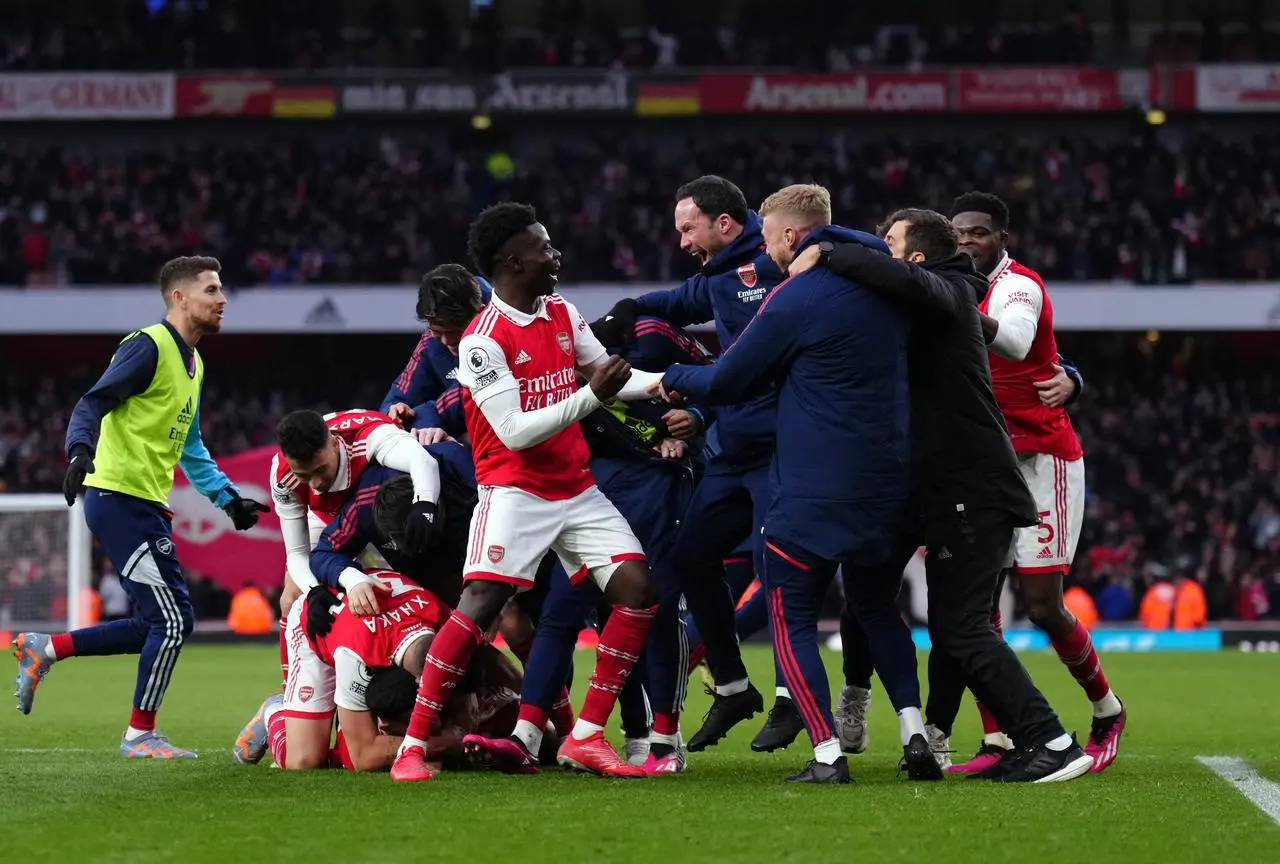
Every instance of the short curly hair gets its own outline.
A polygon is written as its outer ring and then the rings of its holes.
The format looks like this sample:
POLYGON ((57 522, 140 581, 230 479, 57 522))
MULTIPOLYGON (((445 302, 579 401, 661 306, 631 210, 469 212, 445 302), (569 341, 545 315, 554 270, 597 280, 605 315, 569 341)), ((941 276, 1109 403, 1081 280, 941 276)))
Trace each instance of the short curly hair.
POLYGON ((511 202, 505 202, 483 209, 470 226, 468 234, 468 252, 477 271, 486 278, 491 278, 496 265, 496 259, 499 252, 510 239, 538 221, 535 209, 530 205, 511 202))
POLYGON ((422 278, 415 311, 418 319, 425 323, 437 322, 443 325, 466 327, 483 306, 481 288, 472 273, 460 264, 448 263, 435 267, 422 278))
POLYGON ((956 198, 953 203, 951 213, 952 217, 962 212, 975 212, 987 214, 991 217, 993 227, 998 231, 1004 231, 1008 229, 1010 215, 1008 205, 995 194, 971 191, 956 198))

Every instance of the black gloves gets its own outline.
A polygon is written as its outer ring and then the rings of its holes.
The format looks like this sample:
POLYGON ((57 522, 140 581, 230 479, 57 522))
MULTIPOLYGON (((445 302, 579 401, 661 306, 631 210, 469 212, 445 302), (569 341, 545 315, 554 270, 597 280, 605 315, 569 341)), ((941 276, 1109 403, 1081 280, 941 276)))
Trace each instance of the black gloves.
POLYGON ((268 512, 268 507, 252 499, 246 499, 237 495, 222 509, 232 520, 237 531, 247 531, 256 525, 259 519, 258 513, 268 512))
POLYGON ((629 346, 634 340, 634 330, 637 313, 637 302, 633 299, 625 299, 617 302, 605 316, 591 324, 592 331, 606 348, 621 348, 629 346))
POLYGON ((443 520, 435 503, 426 500, 414 502, 411 506, 404 528, 404 536, 409 554, 423 554, 438 544, 443 525, 443 520))
POLYGON ((333 589, 325 585, 318 585, 307 594, 305 601, 307 605, 306 612, 306 619, 304 625, 305 633, 312 639, 320 638, 328 635, 332 628, 334 616, 332 610, 340 601, 333 589))
POLYGON ((86 474, 94 473, 95 469, 90 449, 81 443, 72 447, 70 454, 69 463, 62 486, 63 494, 68 506, 73 506, 76 498, 83 490, 86 474))

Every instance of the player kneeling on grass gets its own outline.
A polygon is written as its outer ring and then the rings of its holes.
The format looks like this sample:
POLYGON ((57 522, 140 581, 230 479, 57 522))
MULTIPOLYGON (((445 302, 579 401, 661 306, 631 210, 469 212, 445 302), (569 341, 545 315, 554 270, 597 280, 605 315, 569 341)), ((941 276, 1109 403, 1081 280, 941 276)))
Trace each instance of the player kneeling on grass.
MULTIPOLYGON (((388 770, 402 740, 399 736, 381 734, 368 702, 368 690, 377 670, 397 666, 415 677, 420 675, 432 640, 452 611, 433 594, 390 571, 372 572, 380 598, 378 615, 358 616, 328 587, 318 586, 290 610, 288 631, 290 671, 286 692, 269 697, 240 738, 246 745, 237 760, 256 764, 269 748, 277 765, 289 770, 309 770, 330 765, 330 735, 335 706, 352 769, 363 771, 388 770)), ((491 721, 503 706, 516 706, 521 676, 499 653, 492 649, 475 654, 488 716, 491 721)), ((468 719, 476 716, 472 697, 459 691, 458 715, 451 699, 447 712, 451 722, 427 743, 429 759, 460 748, 462 735, 477 729, 468 719)), ((505 713, 506 732, 514 725, 514 709, 505 713)))

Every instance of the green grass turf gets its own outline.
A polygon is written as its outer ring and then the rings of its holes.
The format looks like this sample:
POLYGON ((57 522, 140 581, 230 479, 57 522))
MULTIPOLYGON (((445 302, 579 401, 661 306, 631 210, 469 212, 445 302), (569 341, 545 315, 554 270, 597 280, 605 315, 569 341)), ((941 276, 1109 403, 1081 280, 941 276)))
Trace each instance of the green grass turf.
MULTIPOLYGON (((556 771, 533 777, 457 773, 426 784, 398 787, 385 776, 326 772, 291 776, 263 765, 247 768, 233 764, 228 746, 275 680, 276 652, 261 646, 195 646, 183 652, 160 724, 177 744, 200 750, 197 762, 153 763, 120 759, 116 745, 126 719, 135 670, 131 658, 83 658, 60 665, 40 689, 32 716, 0 711, 0 776, 7 800, 0 812, 0 862, 296 861, 381 862, 434 858, 518 862, 816 861, 911 862, 1208 862, 1238 864, 1280 860, 1280 827, 1193 758, 1196 754, 1241 756, 1272 780, 1280 780, 1280 753, 1273 748, 1279 715, 1280 656, 1259 654, 1116 654, 1105 658, 1108 675, 1131 712, 1120 758, 1106 773, 1065 784, 1007 787, 956 778, 928 785, 895 776, 899 751, 894 714, 878 686, 872 708, 871 751, 850 761, 857 783, 846 787, 797 787, 781 782, 811 755, 803 739, 786 752, 754 755, 747 746, 762 717, 741 726, 725 743, 693 758, 688 774, 637 781, 611 781, 556 771)), ((1034 653, 1026 661, 1070 728, 1087 735, 1089 706, 1054 656, 1034 653)), ((980 738, 975 712, 966 705, 954 745, 967 755, 980 738)), ((768 649, 751 647, 747 658, 757 683, 772 682, 768 649)), ((701 692, 691 695, 685 734, 694 732, 709 701, 701 692)), ((581 655, 578 668, 583 683, 591 656, 581 655)), ((838 675, 838 660, 828 655, 828 668, 838 675)))

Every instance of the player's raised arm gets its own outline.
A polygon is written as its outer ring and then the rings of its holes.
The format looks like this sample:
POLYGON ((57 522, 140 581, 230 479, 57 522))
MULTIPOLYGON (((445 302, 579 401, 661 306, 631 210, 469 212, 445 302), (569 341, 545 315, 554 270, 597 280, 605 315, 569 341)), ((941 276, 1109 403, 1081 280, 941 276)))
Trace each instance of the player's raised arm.
POLYGON ((303 596, 320 583, 310 568, 311 534, 308 522, 308 509, 305 502, 294 488, 279 479, 283 473, 281 466, 282 455, 278 452, 272 459, 269 477, 273 507, 278 519, 286 553, 286 566, 290 578, 303 596))

